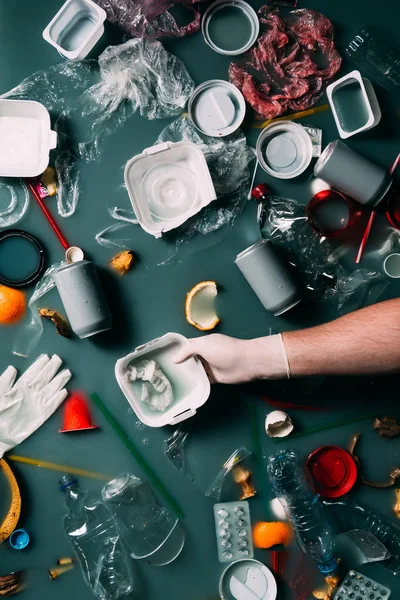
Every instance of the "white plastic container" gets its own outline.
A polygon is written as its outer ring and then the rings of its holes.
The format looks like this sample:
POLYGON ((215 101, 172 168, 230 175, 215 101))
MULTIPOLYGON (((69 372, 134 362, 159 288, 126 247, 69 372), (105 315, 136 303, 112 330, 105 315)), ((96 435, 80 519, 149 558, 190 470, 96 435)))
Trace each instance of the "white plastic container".
POLYGON ((188 112, 191 120, 196 128, 202 133, 211 137, 224 137, 231 134, 241 126, 246 114, 246 104, 243 96, 239 89, 229 82, 222 80, 209 80, 196 87, 189 100, 188 107, 188 112))
POLYGON ((265 172, 274 177, 281 179, 290 179, 298 176, 306 170, 312 160, 313 154, 313 149, 311 139, 306 130, 301 126, 291 121, 283 121, 270 124, 264 128, 257 141, 256 150, 258 161, 265 172))
POLYGON ((106 19, 106 12, 91 0, 67 0, 43 32, 43 38, 49 43, 56 48, 61 55, 72 61, 78 61, 84 59, 89 53, 101 37, 104 31, 104 22, 106 19))
POLYGON ((153 340, 139 347, 133 352, 118 360, 115 367, 115 375, 121 389, 138 418, 146 425, 150 427, 161 427, 167 425, 174 425, 195 415, 198 408, 206 402, 210 394, 210 383, 203 366, 198 358, 192 357, 178 365, 172 361, 182 346, 189 343, 185 337, 176 333, 168 333, 163 336, 153 340), (141 401, 140 396, 141 387, 139 381, 131 382, 126 378, 125 373, 128 367, 138 361, 154 360, 160 367, 172 384, 174 400, 170 406, 163 412, 153 410, 148 404, 141 401))
POLYGON ((202 32, 205 42, 215 51, 221 54, 232 56, 243 54, 256 42, 259 33, 260 25, 257 14, 251 6, 243 0, 217 0, 206 9, 202 21, 202 32))
POLYGON ((124 175, 125 182, 129 196, 140 226, 147 232, 157 238, 161 237, 163 233, 178 227, 212 201, 216 199, 216 195, 206 161, 201 150, 197 145, 187 141, 173 143, 167 142, 146 149, 140 154, 132 158, 126 165, 124 175))
POLYGON ((35 177, 41 175, 49 164, 49 152, 57 146, 57 133, 51 130, 50 115, 46 108, 40 103, 33 101, 22 100, 0 99, 0 176, 9 177, 35 177))
POLYGON ((381 112, 377 98, 373 87, 370 81, 362 77, 359 71, 355 70, 331 84, 327 88, 327 96, 336 124, 339 134, 342 139, 346 139, 363 131, 369 130, 377 125, 381 119, 381 112))

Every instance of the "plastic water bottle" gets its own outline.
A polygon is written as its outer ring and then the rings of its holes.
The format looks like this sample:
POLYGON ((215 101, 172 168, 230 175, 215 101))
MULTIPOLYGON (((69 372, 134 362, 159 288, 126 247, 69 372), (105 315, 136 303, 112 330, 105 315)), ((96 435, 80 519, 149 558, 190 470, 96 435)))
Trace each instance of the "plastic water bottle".
POLYGON ((334 535, 326 520, 322 505, 312 489, 311 479, 305 464, 305 460, 301 453, 296 450, 282 450, 269 457, 267 471, 270 483, 276 496, 282 504, 288 518, 291 522, 295 531, 298 544, 303 552, 318 563, 318 567, 322 573, 326 574, 334 572, 337 566, 336 560, 333 556, 334 546, 334 535))
POLYGON ((69 475, 65 475, 60 481, 60 489, 66 493, 66 506, 68 510, 63 522, 64 527, 80 565, 85 581, 99 600, 116 600, 122 595, 131 593, 134 587, 130 559, 120 539, 115 522, 105 506, 101 501, 89 503, 87 499, 87 493, 78 487, 77 480, 69 475))

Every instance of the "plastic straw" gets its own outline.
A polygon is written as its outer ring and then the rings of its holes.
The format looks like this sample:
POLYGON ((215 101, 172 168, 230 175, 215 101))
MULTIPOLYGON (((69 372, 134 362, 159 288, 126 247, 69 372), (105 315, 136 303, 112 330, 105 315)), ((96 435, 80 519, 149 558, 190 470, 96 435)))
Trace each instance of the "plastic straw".
POLYGON ((100 474, 95 472, 87 471, 82 469, 69 466, 56 464, 38 459, 23 456, 15 455, 8 455, 7 459, 14 462, 18 462, 34 466, 62 472, 81 476, 95 479, 99 479, 105 481, 109 481, 113 477, 100 474))
POLYGON ((162 482, 150 466, 137 449, 124 430, 118 422, 112 415, 101 400, 97 393, 91 394, 91 398, 109 423, 136 460, 139 465, 175 513, 179 518, 183 518, 184 516, 183 512, 167 490, 162 482))
POLYGON ((62 246, 65 250, 69 248, 70 245, 64 236, 45 204, 38 194, 34 187, 27 178, 25 182, 41 209, 60 242, 62 246))
POLYGON ((376 210, 372 210, 365 230, 359 247, 355 261, 356 264, 359 264, 363 255, 371 230, 373 224, 376 216, 376 210))
MULTIPOLYGON (((328 430, 339 427, 344 425, 358 422, 376 417, 376 413, 364 416, 360 416, 345 420, 335 422, 318 427, 307 429, 303 431, 292 434, 289 435, 290 440, 294 438, 300 437, 328 430)), ((271 438, 272 441, 278 443, 278 442, 287 441, 288 438, 282 437, 284 438, 271 438)))
POLYGON ((251 127, 255 128, 262 129, 272 123, 285 120, 296 120, 322 112, 329 110, 330 108, 329 104, 321 105, 321 106, 302 111, 288 115, 271 119, 261 122, 253 122, 251 127))

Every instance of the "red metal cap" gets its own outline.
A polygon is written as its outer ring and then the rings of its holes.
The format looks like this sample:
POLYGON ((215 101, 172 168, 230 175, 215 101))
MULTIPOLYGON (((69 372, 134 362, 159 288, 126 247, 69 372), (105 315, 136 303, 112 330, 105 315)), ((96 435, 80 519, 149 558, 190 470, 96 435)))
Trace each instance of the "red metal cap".
POLYGON ((355 483, 357 478, 357 469, 355 461, 349 453, 340 447, 334 446, 323 446, 311 453, 307 460, 307 466, 312 476, 315 486, 315 491, 324 497, 331 498, 336 498, 344 495, 349 492, 355 483))
POLYGON ((264 183, 259 183, 251 192, 251 194, 254 199, 258 200, 262 199, 270 194, 270 189, 268 185, 264 183))

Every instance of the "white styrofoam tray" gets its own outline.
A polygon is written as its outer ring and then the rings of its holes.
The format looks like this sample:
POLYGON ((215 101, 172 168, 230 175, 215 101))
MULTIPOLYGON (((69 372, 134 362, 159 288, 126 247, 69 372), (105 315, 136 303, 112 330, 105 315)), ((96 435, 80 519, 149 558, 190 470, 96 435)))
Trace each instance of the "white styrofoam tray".
POLYGON ((206 161, 200 148, 188 140, 175 143, 167 142, 146 149, 140 154, 132 158, 125 167, 124 178, 129 196, 140 226, 147 232, 158 238, 164 233, 178 227, 212 201, 216 199, 215 191, 206 161))
POLYGON ((183 336, 177 333, 168 333, 163 336, 155 339, 137 348, 131 353, 117 361, 115 367, 115 373, 118 384, 138 418, 149 427, 161 427, 167 425, 174 425, 195 415, 198 408, 206 402, 210 394, 210 383, 203 366, 199 359, 195 357, 189 358, 181 364, 175 364, 174 359, 183 345, 189 344, 188 340, 183 336), (124 375, 128 367, 138 361, 155 360, 172 384, 174 400, 170 406, 163 412, 154 410, 147 404, 140 400, 141 382, 130 382, 124 375))
POLYGON ((381 118, 381 112, 374 88, 369 80, 363 77, 358 70, 355 70, 329 85, 326 90, 328 99, 335 121, 339 134, 342 139, 346 139, 352 136, 372 128, 380 122, 381 118), (344 127, 340 113, 340 109, 335 100, 335 94, 346 87, 355 84, 359 87, 360 93, 360 104, 359 109, 366 113, 366 123, 361 127, 355 129, 349 130, 344 127))
POLYGON ((57 133, 51 130, 50 115, 46 108, 38 102, 25 100, 0 99, 0 176, 9 177, 35 177, 41 175, 49 164, 49 152, 57 146, 57 133))
POLYGON ((91 0, 67 0, 50 22, 43 32, 43 38, 49 43, 56 48, 61 55, 72 61, 78 61, 84 59, 89 53, 101 37, 104 32, 104 22, 106 19, 106 12, 91 0))

